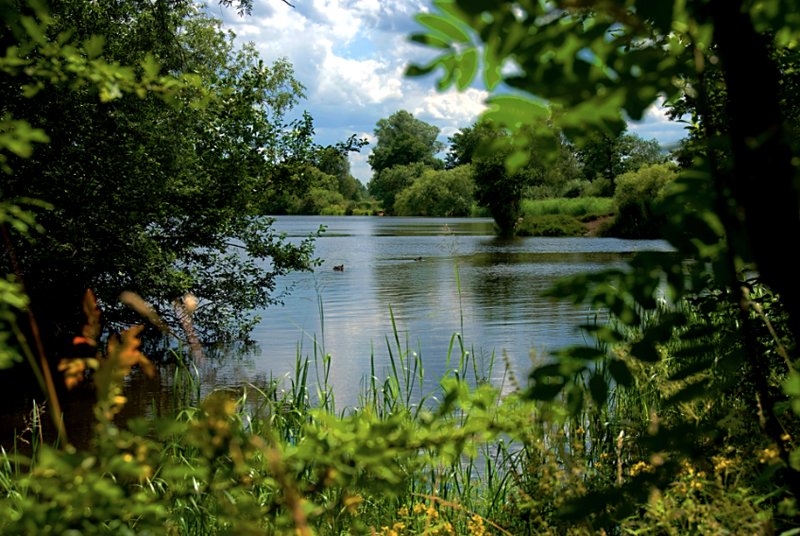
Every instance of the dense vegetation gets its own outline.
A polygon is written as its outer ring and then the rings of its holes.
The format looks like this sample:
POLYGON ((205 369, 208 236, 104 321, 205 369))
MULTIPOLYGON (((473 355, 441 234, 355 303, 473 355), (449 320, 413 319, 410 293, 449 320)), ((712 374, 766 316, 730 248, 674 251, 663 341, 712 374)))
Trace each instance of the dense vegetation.
MULTIPOLYGON (((597 136, 579 148, 557 133, 543 145, 529 148, 525 164, 511 173, 504 164, 514 149, 514 139, 509 131, 484 118, 450 136, 445 162, 435 157, 442 147, 436 140, 438 129, 415 118, 405 110, 379 121, 376 131, 377 145, 369 159, 374 175, 367 188, 386 214, 429 216, 466 216, 486 213, 495 219, 499 233, 505 235, 547 234, 555 236, 584 235, 590 232, 571 209, 571 198, 615 197, 617 176, 638 173, 641 168, 666 162, 668 157, 655 140, 645 140, 624 130, 615 136, 597 136), (560 215, 556 218, 524 210, 524 200, 551 200, 551 212, 560 215)), ((604 226, 602 231, 629 237, 644 237, 646 232, 658 228, 658 220, 652 210, 627 210, 629 204, 651 207, 661 193, 651 187, 628 188, 620 209, 594 213, 593 217, 615 217, 620 221, 604 226)))
POLYGON ((503 207, 488 206, 501 225, 516 225, 526 188, 546 188, 548 164, 582 153, 595 177, 567 176, 613 186, 616 209, 634 224, 652 216, 675 252, 641 254, 625 269, 577 276, 556 285, 551 295, 604 307, 612 321, 584 326, 593 343, 549 356, 505 397, 485 379, 461 335, 453 335, 448 372, 437 393, 421 393, 423 364, 394 334, 388 343, 393 362, 390 377, 369 376, 358 408, 336 409, 327 382, 331 361, 310 362, 299 355, 296 374, 286 386, 271 382, 236 393, 219 390, 200 402, 190 362, 203 354, 194 331, 203 325, 203 306, 217 307, 220 332, 251 304, 269 298, 270 282, 248 264, 262 257, 274 265, 266 274, 309 266, 310 250, 287 246, 270 233, 262 211, 306 195, 302 177, 351 192, 340 155, 359 146, 355 137, 332 149, 313 145, 311 117, 285 129, 282 113, 300 91, 286 63, 267 67, 249 50, 235 51, 215 24, 180 2, 119 2, 108 8, 92 2, 61 2, 48 13, 38 4, 0 0, 3 25, 1 165, 8 176, 0 191, 5 275, 0 281, 0 365, 24 359, 41 384, 60 442, 40 444, 41 411, 35 411, 29 452, 0 453, 0 532, 16 534, 211 534, 219 533, 372 534, 567 534, 797 533, 800 526, 800 386, 796 342, 800 332, 800 282, 773 235, 800 236, 794 84, 798 4, 784 1, 590 2, 435 2, 436 11, 417 16, 424 31, 413 38, 438 50, 440 57, 409 72, 420 76, 441 67, 440 87, 467 87, 479 71, 492 91, 502 82, 532 97, 495 95, 484 118, 470 129, 489 132, 478 144, 462 129, 459 150, 438 164, 434 133, 405 113, 378 125, 382 129, 403 123, 422 133, 422 145, 397 134, 386 139, 412 148, 421 158, 392 160, 378 150, 382 193, 402 207, 424 197, 448 204, 436 192, 438 179, 510 191, 503 207), (120 289, 138 291, 122 294, 126 305, 184 343, 174 351, 176 412, 122 426, 126 376, 156 371, 140 350, 141 326, 128 327, 115 304, 120 289), (692 136, 681 152, 682 171, 663 161, 625 169, 640 153, 605 160, 589 156, 598 142, 625 148, 624 117, 638 118, 660 94, 695 117, 692 136), (90 381, 96 395, 94 440, 86 449, 75 449, 61 420, 56 383, 73 387, 90 381), (53 379, 47 353, 63 334, 71 351, 57 365, 64 380, 53 379), (154 143, 179 126, 191 142, 154 143), (222 246, 232 239, 251 255, 229 258, 222 246), (103 294, 84 293, 80 309, 70 302, 87 285, 103 294), (82 309, 82 321, 70 330, 68 312, 82 309), (71 128, 74 144, 52 136, 71 128), (38 329, 44 307, 52 318, 38 329), (314 366, 321 385, 309 385, 314 366), (519 69, 500 69, 510 59, 519 69))

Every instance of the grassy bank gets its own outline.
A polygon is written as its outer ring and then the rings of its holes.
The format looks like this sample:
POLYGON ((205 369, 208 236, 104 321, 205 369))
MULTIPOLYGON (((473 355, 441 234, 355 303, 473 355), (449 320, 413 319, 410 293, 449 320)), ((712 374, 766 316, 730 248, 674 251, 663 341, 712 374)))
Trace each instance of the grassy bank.
POLYGON ((613 198, 591 197, 581 198, 566 198, 531 200, 523 200, 521 207, 521 217, 517 227, 517 235, 524 236, 572 237, 577 236, 596 236, 601 234, 604 228, 612 218, 614 211, 613 198))

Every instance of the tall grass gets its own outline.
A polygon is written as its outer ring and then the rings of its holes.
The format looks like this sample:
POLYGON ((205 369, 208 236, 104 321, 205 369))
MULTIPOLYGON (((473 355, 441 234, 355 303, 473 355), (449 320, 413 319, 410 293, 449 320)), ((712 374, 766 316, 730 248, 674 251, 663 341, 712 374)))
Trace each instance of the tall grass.
POLYGON ((614 205, 613 198, 601 197, 579 197, 577 198, 533 199, 523 199, 521 206, 521 211, 523 215, 535 216, 548 215, 566 215, 578 218, 589 216, 600 216, 612 214, 615 210, 614 205))

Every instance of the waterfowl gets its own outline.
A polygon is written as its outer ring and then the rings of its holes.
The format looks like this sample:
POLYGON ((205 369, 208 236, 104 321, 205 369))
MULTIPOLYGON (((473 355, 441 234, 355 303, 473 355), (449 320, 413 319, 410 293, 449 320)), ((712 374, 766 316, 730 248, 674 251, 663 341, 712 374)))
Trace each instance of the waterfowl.
POLYGON ((344 264, 340 264, 342 265, 334 265, 333 270, 336 271, 344 271, 344 264))

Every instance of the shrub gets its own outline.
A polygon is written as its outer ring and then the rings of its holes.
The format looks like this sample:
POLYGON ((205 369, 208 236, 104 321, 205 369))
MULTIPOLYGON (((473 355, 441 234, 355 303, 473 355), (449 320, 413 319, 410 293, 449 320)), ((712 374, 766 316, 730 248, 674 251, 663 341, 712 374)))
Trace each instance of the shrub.
POLYGON ((615 221, 610 231, 612 235, 629 238, 659 238, 659 229, 663 223, 663 219, 656 212, 656 206, 663 196, 666 186, 678 176, 677 168, 672 164, 657 164, 645 167, 633 172, 625 173, 617 177, 614 198, 618 213, 615 221))
POLYGON ((410 186, 399 193, 396 198, 394 208, 396 215, 417 216, 436 216, 440 217, 459 216, 469 216, 473 202, 474 183, 471 177, 471 166, 465 165, 450 170, 440 171, 428 170, 410 186))
POLYGON ((584 183, 583 191, 581 192, 581 196, 588 197, 612 197, 614 192, 614 186, 612 181, 603 177, 598 177, 592 181, 588 181, 584 183))

